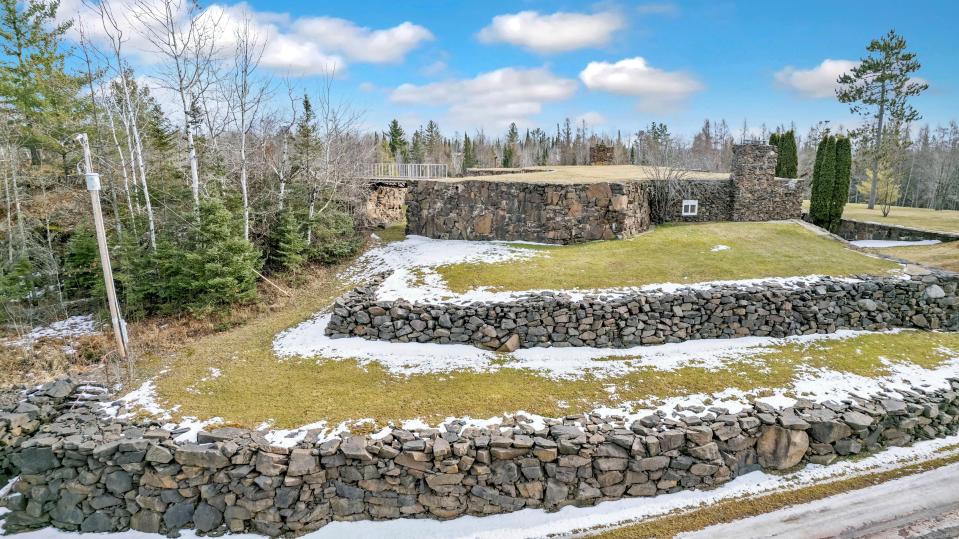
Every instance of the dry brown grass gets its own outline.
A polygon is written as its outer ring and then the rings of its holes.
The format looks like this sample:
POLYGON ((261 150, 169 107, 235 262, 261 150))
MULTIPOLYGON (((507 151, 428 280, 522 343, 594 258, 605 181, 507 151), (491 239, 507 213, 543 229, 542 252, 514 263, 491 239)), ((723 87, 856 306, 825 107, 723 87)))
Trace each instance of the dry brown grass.
MULTIPOLYGON (((611 165, 607 166, 566 166, 528 167, 514 173, 488 176, 469 176, 461 178, 450 178, 445 181, 457 181, 472 180, 502 182, 557 183, 593 183, 611 181, 626 181, 652 179, 662 175, 650 166, 626 165, 611 165)), ((697 171, 687 171, 685 177, 689 179, 724 180, 729 178, 729 172, 720 173, 697 171)))
POLYGON ((112 348, 112 338, 106 335, 88 335, 64 339, 42 338, 28 347, 8 344, 0 346, 0 389, 22 386, 41 384, 58 376, 88 374, 97 370, 112 348), (74 352, 69 353, 66 347, 70 347, 74 352))

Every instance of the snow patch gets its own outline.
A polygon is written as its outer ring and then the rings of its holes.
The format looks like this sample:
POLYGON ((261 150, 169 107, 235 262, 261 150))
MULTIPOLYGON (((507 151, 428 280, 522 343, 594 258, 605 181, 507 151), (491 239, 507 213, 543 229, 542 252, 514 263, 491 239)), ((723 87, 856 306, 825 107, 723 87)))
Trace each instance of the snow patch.
POLYGON ((911 246, 932 245, 941 243, 941 240, 919 240, 909 241, 887 240, 858 240, 849 242, 853 245, 862 248, 877 248, 900 247, 911 246))
POLYGON ((61 339, 100 334, 97 325, 92 315, 78 315, 35 328, 28 333, 19 338, 7 340, 6 344, 19 347, 29 347, 41 339, 61 339))
POLYGON ((730 249, 730 247, 726 245, 718 244, 711 248, 711 252, 718 252, 728 250, 730 249))

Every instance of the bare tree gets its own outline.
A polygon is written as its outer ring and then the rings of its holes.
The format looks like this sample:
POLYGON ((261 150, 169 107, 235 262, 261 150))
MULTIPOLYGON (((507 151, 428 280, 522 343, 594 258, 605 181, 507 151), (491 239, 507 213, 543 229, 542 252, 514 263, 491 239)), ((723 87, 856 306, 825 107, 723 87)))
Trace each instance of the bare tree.
POLYGON ((249 134, 269 93, 269 81, 257 78, 256 73, 265 48, 265 41, 261 40, 253 28, 251 19, 247 15, 235 32, 236 42, 235 46, 233 75, 230 88, 232 122, 238 132, 239 140, 240 185, 243 207, 243 233, 245 239, 249 239, 250 223, 250 210, 248 180, 247 146, 249 134))
POLYGON ((190 172, 190 183, 194 201, 194 209, 198 212, 200 186, 198 157, 193 130, 195 106, 201 101, 205 78, 209 73, 216 58, 216 34, 220 17, 202 11, 198 4, 190 0, 135 0, 137 16, 143 36, 149 41, 164 60, 159 70, 158 81, 161 86, 176 93, 179 98, 183 117, 183 127, 185 131, 190 172))

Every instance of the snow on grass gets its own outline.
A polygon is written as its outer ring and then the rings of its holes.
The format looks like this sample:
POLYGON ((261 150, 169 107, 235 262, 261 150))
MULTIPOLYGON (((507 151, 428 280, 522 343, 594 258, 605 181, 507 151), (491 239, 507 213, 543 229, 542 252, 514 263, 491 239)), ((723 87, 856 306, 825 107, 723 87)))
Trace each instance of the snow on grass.
MULTIPOLYGON (((376 246, 368 251, 343 273, 343 277, 357 280, 374 273, 387 273, 388 275, 376 290, 376 298, 385 301, 401 299, 413 302, 448 302, 458 304, 467 304, 477 302, 504 302, 542 292, 561 293, 575 301, 590 295, 622 296, 633 293, 673 293, 683 290, 705 290, 716 286, 749 287, 764 283, 783 286, 796 286, 812 284, 827 277, 820 275, 813 275, 732 280, 719 280, 696 283, 659 283, 640 286, 575 290, 537 289, 521 291, 496 291, 487 286, 476 287, 462 294, 453 292, 437 270, 440 266, 474 262, 495 263, 526 259, 542 255, 539 251, 517 247, 527 242, 440 240, 412 235, 403 240, 376 246)), ((710 249, 714 252, 731 249, 725 245, 717 245, 710 249)), ((855 279, 833 278, 855 283, 855 279)))
POLYGON ((934 245, 942 242, 939 240, 920 240, 908 241, 886 240, 858 240, 849 242, 855 246, 865 248, 878 248, 901 247, 911 246, 934 245))
POLYGON ((216 417, 202 420, 191 416, 174 419, 178 406, 167 409, 157 401, 155 382, 148 380, 139 387, 114 401, 101 405, 101 411, 109 417, 124 418, 130 418, 137 414, 146 414, 156 420, 165 422, 163 428, 175 432, 174 441, 183 443, 196 441, 198 433, 206 428, 222 424, 222 418, 216 417))
POLYGON ((44 339, 62 339, 99 334, 98 326, 92 315, 77 315, 36 328, 19 338, 7 340, 5 344, 21 347, 29 347, 39 340, 44 339))
POLYGON ((719 252, 727 250, 731 249, 730 248, 729 246, 721 244, 718 244, 711 248, 711 252, 719 252))

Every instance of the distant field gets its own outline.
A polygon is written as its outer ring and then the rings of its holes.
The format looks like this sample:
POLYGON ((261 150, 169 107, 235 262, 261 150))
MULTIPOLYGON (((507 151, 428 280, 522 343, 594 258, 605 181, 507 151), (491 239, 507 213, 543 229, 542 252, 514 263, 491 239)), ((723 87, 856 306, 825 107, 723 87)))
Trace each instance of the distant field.
POLYGON ((926 265, 939 267, 950 271, 959 272, 959 242, 950 242, 933 245, 913 246, 877 249, 878 252, 899 258, 926 265))
MULTIPOLYGON (((474 180, 520 182, 547 183, 586 183, 610 181, 624 181, 644 179, 651 179, 657 177, 656 167, 628 165, 612 165, 608 166, 570 166, 528 167, 522 170, 528 171, 508 174, 457 178, 451 178, 450 181, 474 180)), ((718 173, 695 171, 686 172, 686 177, 690 179, 724 180, 729 178, 729 172, 718 173)))
POLYGON ((880 274, 897 267, 891 262, 864 255, 828 237, 816 234, 796 223, 730 223, 680 224, 662 225, 650 232, 631 239, 564 246, 532 246, 523 244, 518 247, 541 251, 541 255, 528 259, 498 263, 468 263, 443 266, 438 269, 452 291, 460 293, 479 287, 489 287, 494 290, 517 291, 537 289, 588 289, 644 285, 658 283, 692 283, 716 280, 727 280, 821 274, 836 276, 867 273, 880 274))
MULTIPOLYGON (((959 233, 959 211, 947 210, 937 211, 930 209, 893 206, 888 217, 883 217, 881 210, 878 206, 872 210, 867 209, 867 205, 850 203, 845 206, 843 215, 845 219, 911 227, 933 231, 959 233)), ((804 201, 804 209, 808 209, 808 201, 804 201)))

